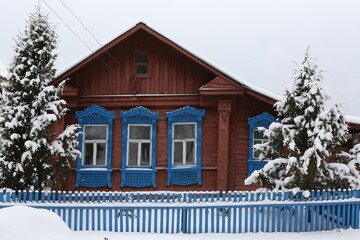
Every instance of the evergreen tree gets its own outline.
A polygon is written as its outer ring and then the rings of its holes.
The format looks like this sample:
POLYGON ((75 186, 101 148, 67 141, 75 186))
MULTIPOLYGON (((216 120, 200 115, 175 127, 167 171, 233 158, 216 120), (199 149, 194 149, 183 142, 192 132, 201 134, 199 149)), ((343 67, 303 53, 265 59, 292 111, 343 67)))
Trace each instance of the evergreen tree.
POLYGON ((14 56, 9 71, 9 82, 2 85, 4 89, 3 97, 0 102, 0 186, 17 190, 40 189, 50 188, 64 178, 64 171, 69 170, 69 161, 76 159, 80 154, 77 148, 77 134, 75 125, 69 126, 61 134, 54 134, 50 131, 53 124, 66 114, 67 109, 62 107, 67 103, 59 98, 65 83, 64 81, 57 87, 48 84, 54 79, 55 72, 54 63, 57 56, 53 52, 56 47, 56 35, 46 16, 40 10, 38 6, 34 13, 30 14, 24 33, 17 38, 14 56))
POLYGON ((353 186, 360 186, 360 171, 359 173, 360 165, 360 143, 356 145, 349 151, 349 154, 345 154, 346 159, 348 159, 348 165, 347 163, 348 169, 346 169, 342 170, 346 172, 347 174, 347 172, 351 173, 346 175, 350 175, 349 180, 349 182, 351 182, 353 186))
POLYGON ((321 86, 322 74, 307 51, 303 62, 294 72, 294 83, 292 91, 286 90, 283 98, 274 105, 280 120, 270 125, 269 129, 263 129, 264 133, 269 139, 267 143, 254 146, 260 153, 260 159, 275 159, 268 162, 262 169, 255 171, 245 180, 245 184, 257 183, 266 188, 273 189, 288 189, 299 188, 305 190, 357 186, 349 179, 353 177, 349 170, 348 159, 340 150, 341 145, 346 142, 346 137, 348 130, 343 114, 340 109, 341 105, 337 103, 331 110, 325 110, 325 102, 328 98, 324 90, 321 86))

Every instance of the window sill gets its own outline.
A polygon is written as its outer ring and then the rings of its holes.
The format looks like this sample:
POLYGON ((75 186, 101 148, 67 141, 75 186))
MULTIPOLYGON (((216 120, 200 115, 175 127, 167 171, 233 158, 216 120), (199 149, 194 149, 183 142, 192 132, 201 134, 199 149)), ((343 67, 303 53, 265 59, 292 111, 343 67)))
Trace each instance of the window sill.
POLYGON ((139 168, 134 167, 128 168, 128 167, 122 170, 129 171, 154 171, 154 170, 150 168, 152 167, 145 167, 147 168, 141 167, 137 167, 139 168))
POLYGON ((196 165, 172 165, 171 169, 184 169, 191 168, 191 169, 199 167, 196 165))
POLYGON ((92 168, 86 168, 76 169, 76 171, 110 171, 110 172, 113 170, 108 170, 105 166, 102 168, 98 167, 94 168, 96 167, 92 168))

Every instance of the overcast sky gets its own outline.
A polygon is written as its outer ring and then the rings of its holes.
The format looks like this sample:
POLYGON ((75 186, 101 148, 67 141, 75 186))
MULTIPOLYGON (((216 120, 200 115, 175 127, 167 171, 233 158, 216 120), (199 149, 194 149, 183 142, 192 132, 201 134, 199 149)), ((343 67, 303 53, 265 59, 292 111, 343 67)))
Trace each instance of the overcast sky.
MULTIPOLYGON (((266 0, 233 1, 189 0, 174 1, 170 0, 159 1, 151 0, 138 1, 132 0, 101 0, 45 0, 71 29, 92 49, 97 49, 99 45, 62 3, 68 6, 99 41, 104 43, 119 35, 141 21, 172 40, 229 72, 257 86, 279 94, 292 85, 292 71, 295 67, 294 62, 301 62, 307 46, 311 44, 311 52, 314 57, 318 57, 317 64, 325 70, 323 86, 332 99, 330 103, 343 102, 345 114, 360 116, 360 1, 356 0, 303 0, 299 1, 285 0, 278 1, 266 0)), ((0 0, 1 7, 0 22, 0 62, 8 66, 13 54, 14 38, 18 33, 23 31, 28 14, 34 10, 37 0, 0 0)), ((56 25, 56 31, 59 36, 57 69, 60 70, 77 60, 90 51, 42 0, 41 2, 43 11, 49 13, 50 21, 56 25)))

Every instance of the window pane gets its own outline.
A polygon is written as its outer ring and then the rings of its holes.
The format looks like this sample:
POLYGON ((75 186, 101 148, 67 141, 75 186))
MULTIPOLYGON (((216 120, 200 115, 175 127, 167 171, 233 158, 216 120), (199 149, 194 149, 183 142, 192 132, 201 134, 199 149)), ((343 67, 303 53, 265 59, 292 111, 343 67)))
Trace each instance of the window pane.
POLYGON ((181 142, 174 142, 174 165, 184 164, 183 163, 183 143, 181 142))
POLYGON ((140 161, 141 159, 140 165, 143 166, 150 166, 150 143, 141 143, 141 157, 140 161))
POLYGON ((148 55, 145 53, 139 53, 138 55, 137 53, 136 62, 139 63, 148 63, 148 55))
POLYGON ((128 159, 128 166, 137 166, 138 154, 138 143, 135 143, 129 142, 129 146, 128 159))
POLYGON ((151 127, 149 126, 129 126, 130 130, 129 131, 129 138, 132 139, 150 139, 150 133, 151 127))
POLYGON ((84 165, 93 165, 93 143, 86 143, 84 149, 84 165))
POLYGON ((257 144, 262 144, 262 141, 260 140, 254 140, 254 145, 257 144))
POLYGON ((85 135, 84 139, 87 140, 106 140, 107 130, 107 126, 85 126, 84 129, 84 133, 85 135))
POLYGON ((195 142, 193 141, 187 141, 186 144, 186 164, 195 164, 195 142))
POLYGON ((265 137, 262 131, 261 133, 258 129, 255 129, 254 132, 254 139, 267 139, 266 135, 265 137))
POLYGON ((97 143, 96 161, 96 165, 105 165, 106 146, 106 143, 97 143))
POLYGON ((195 138, 195 124, 175 124, 174 127, 174 138, 177 139, 191 138, 195 138))
POLYGON ((139 74, 147 74, 148 72, 148 66, 146 65, 137 65, 136 68, 136 73, 139 74))

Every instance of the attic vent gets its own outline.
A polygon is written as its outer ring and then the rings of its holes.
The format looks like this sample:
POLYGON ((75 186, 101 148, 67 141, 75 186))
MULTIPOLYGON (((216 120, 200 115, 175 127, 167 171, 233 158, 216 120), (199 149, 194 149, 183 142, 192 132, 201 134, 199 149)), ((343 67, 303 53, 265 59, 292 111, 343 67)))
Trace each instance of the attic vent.
POLYGON ((135 54, 135 73, 136 77, 149 77, 150 75, 150 56, 149 51, 136 51, 135 54))

